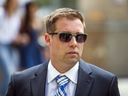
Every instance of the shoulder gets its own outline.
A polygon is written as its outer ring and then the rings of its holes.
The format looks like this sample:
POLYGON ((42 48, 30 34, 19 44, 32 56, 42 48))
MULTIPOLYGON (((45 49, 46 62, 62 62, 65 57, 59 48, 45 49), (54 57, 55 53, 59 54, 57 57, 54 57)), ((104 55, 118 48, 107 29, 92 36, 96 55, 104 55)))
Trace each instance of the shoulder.
POLYGON ((80 73, 85 73, 83 74, 82 74, 82 78, 87 76, 88 77, 93 79, 94 81, 93 87, 94 86, 99 86, 99 89, 103 87, 104 86, 109 89, 110 87, 111 85, 111 87, 116 86, 116 88, 112 88, 115 89, 117 88, 117 79, 116 75, 115 75, 112 73, 96 66, 92 64, 90 64, 80 60, 81 61, 80 66, 80 71, 78 72, 83 71, 80 73))
POLYGON ((12 75, 12 78, 17 81, 25 81, 23 80, 28 81, 38 75, 42 74, 42 73, 47 71, 47 68, 49 60, 48 60, 42 64, 37 65, 33 67, 26 69, 22 71, 16 72, 12 75))
POLYGON ((89 63, 87 63, 82 60, 80 60, 81 64, 82 67, 80 67, 84 70, 86 70, 90 71, 91 76, 95 77, 96 78, 106 78, 104 79, 116 77, 114 74, 108 71, 94 65, 89 63), (86 67, 86 68, 85 69, 85 67, 86 67))
POLYGON ((20 81, 24 80, 24 78, 28 79, 28 80, 34 77, 37 71, 42 65, 43 64, 41 64, 24 70, 23 71, 15 72, 16 73, 12 74, 12 78, 18 80, 22 80, 20 81))
POLYGON ((82 60, 80 60, 80 67, 79 74, 81 74, 80 78, 87 78, 84 80, 88 80, 87 79, 91 82, 92 81, 93 83, 91 91, 93 91, 89 94, 93 94, 90 96, 94 96, 96 94, 99 96, 106 96, 107 93, 109 96, 119 96, 119 92, 118 87, 117 77, 113 74, 107 71, 92 64, 87 63, 82 60))
POLYGON ((90 68, 91 68, 92 72, 92 74, 90 74, 96 78, 105 80, 109 80, 110 81, 116 78, 116 76, 112 73, 108 71, 98 67, 94 65, 90 64, 87 63, 90 68))

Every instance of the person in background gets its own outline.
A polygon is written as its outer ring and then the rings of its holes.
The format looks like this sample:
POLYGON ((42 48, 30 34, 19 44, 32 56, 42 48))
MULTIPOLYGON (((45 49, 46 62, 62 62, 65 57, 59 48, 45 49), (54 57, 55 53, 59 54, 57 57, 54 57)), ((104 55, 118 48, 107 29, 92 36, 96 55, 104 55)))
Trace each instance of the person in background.
POLYGON ((19 40, 19 44, 20 58, 20 66, 21 70, 37 65, 42 63, 43 61, 43 54, 42 56, 41 51, 37 41, 37 39, 39 35, 40 30, 39 29, 37 25, 38 25, 38 20, 36 18, 35 14, 37 10, 38 7, 36 3, 34 2, 28 2, 26 5, 25 10, 25 14, 22 20, 22 23, 19 35, 18 36, 19 40))
POLYGON ((20 16, 17 11, 18 7, 18 1, 16 0, 6 0, 4 6, 0 8, 0 69, 2 73, 2 77, 0 81, 0 96, 3 96, 5 93, 7 86, 9 82, 10 75, 14 72, 18 70, 19 58, 17 57, 19 57, 17 49, 13 46, 13 44, 15 41, 15 39, 17 36, 20 28, 21 20, 20 16))
POLYGON ((50 59, 48 60, 44 63, 39 65, 17 73, 17 72, 12 75, 10 84, 9 85, 7 92, 5 96, 120 96, 118 88, 117 77, 113 74, 98 67, 94 65, 87 63, 81 59, 81 57, 83 50, 84 42, 85 42, 87 38, 87 34, 83 32, 85 32, 85 25, 84 20, 81 14, 76 10, 69 8, 61 8, 56 10, 46 17, 46 28, 45 41, 47 45, 50 49, 50 59))

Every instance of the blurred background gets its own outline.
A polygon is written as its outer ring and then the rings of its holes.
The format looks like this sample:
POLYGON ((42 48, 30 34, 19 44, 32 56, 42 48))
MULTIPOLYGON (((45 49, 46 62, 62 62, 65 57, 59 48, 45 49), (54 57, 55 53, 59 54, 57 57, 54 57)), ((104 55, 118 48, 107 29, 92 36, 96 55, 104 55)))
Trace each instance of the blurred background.
MULTIPOLYGON (((86 24, 86 28, 85 32, 89 35, 88 36, 87 40, 84 45, 84 49, 82 57, 83 60, 89 63, 91 63, 104 69, 115 74, 118 78, 119 88, 121 95, 122 96, 128 96, 128 91, 127 93, 128 85, 128 0, 17 0, 19 5, 18 4, 18 8, 17 12, 20 18, 21 18, 21 22, 19 30, 17 34, 16 38, 26 38, 24 41, 17 39, 16 40, 16 44, 14 39, 14 45, 18 46, 18 52, 17 57, 19 57, 18 66, 16 70, 14 71, 17 71, 25 69, 34 66, 34 64, 30 66, 25 65, 21 65, 21 61, 20 59, 26 55, 24 53, 22 57, 19 52, 26 52, 27 48, 23 48, 23 46, 19 46, 22 43, 25 47, 28 42, 33 42, 37 41, 41 55, 42 61, 40 60, 41 64, 49 58, 49 48, 45 45, 44 38, 45 31, 43 18, 47 15, 49 14, 56 9, 62 7, 69 7, 80 11, 82 14, 85 20, 86 24), (21 32, 21 29, 23 29, 27 32, 29 30, 21 26, 25 25, 24 21, 28 19, 23 19, 25 16, 26 9, 26 5, 32 1, 36 1, 33 3, 36 3, 36 8, 32 14, 35 14, 35 18, 38 20, 30 20, 30 23, 34 21, 35 22, 30 25, 34 25, 32 27, 28 26, 28 28, 33 29, 38 29, 38 34, 36 38, 37 39, 32 40, 33 36, 28 36, 31 35, 27 33, 21 32)), ((2 80, 4 77, 1 65, 0 67, 0 79, 2 80)), ((6 0, 0 0, 0 6, 2 7, 4 4, 6 0)), ((3 96, 2 93, 0 96, 3 96)), ((26 61, 24 59, 24 58, 22 60, 26 61)), ((28 57, 29 55, 25 56, 28 57)), ((31 50, 31 45, 30 48, 31 50)), ((30 56, 32 55, 31 53, 30 56)))

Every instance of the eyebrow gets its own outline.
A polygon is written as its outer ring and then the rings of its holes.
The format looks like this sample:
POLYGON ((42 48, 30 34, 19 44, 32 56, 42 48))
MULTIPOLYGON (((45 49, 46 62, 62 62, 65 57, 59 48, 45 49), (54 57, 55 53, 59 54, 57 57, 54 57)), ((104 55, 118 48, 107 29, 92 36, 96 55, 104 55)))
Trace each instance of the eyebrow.
MULTIPOLYGON (((77 32, 75 34, 81 34, 79 33, 83 34, 85 32, 77 32)), ((69 33, 74 34, 72 33, 68 31, 60 31, 63 32, 69 33)))

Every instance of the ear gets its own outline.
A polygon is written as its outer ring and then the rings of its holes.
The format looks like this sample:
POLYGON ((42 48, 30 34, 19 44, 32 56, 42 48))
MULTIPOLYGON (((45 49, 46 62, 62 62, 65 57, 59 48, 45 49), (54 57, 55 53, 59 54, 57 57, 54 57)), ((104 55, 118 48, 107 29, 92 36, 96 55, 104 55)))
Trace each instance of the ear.
POLYGON ((46 45, 50 47, 51 45, 51 39, 50 41, 51 37, 47 32, 45 35, 45 39, 46 45))

